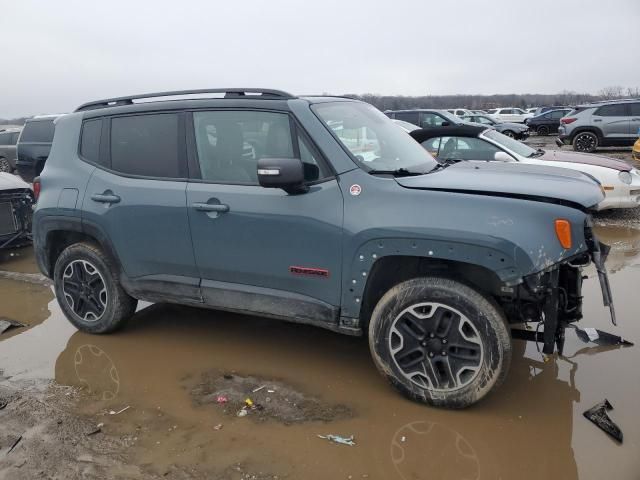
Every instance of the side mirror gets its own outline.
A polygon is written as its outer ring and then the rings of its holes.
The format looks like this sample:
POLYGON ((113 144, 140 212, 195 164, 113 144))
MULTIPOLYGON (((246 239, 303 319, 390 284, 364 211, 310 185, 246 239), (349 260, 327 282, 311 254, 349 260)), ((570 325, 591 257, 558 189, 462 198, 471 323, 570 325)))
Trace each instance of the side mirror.
POLYGON ((505 152, 501 151, 494 153, 494 159, 495 161, 506 162, 511 162, 513 159, 510 155, 505 152))
POLYGON ((259 183, 262 187, 269 188, 280 188, 291 194, 303 193, 307 191, 308 187, 304 185, 304 167, 302 161, 296 158, 259 158, 257 165, 257 175, 259 183))
POLYGON ((445 122, 442 122, 441 126, 445 127, 450 126, 450 122, 446 121, 443 121, 445 122))

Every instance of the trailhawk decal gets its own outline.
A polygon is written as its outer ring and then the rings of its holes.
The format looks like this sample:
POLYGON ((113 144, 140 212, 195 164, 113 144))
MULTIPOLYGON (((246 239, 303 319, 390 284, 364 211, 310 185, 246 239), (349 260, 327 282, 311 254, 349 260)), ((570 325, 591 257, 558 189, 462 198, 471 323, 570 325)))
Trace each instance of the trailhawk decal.
POLYGON ((290 266, 289 269, 290 273, 297 275, 310 276, 314 277, 327 278, 329 277, 329 270, 325 269, 307 267, 297 266, 290 266))

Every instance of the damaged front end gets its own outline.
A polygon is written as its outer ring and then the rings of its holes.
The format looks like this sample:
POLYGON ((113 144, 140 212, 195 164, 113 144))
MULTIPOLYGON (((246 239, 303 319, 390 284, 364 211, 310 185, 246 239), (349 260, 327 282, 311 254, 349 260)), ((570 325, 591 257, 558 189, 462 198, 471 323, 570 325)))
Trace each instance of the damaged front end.
POLYGON ((511 323, 536 323, 536 330, 512 329, 512 337, 541 343, 543 353, 552 354, 556 349, 562 356, 565 339, 565 331, 567 327, 575 328, 580 338, 586 338, 590 341, 607 339, 607 344, 628 344, 622 338, 593 329, 580 330, 573 324, 582 318, 582 283, 585 278, 582 273, 583 268, 593 262, 599 278, 604 303, 610 310, 612 323, 616 326, 616 317, 605 264, 606 258, 610 248, 598 241, 594 233, 591 218, 586 219, 584 229, 585 240, 588 248, 585 252, 567 259, 535 274, 524 277, 522 284, 518 285, 513 298, 503 304, 508 317, 511 323))
POLYGON ((0 191, 0 249, 20 246, 30 244, 31 240, 32 221, 34 198, 31 189, 12 189, 0 191))

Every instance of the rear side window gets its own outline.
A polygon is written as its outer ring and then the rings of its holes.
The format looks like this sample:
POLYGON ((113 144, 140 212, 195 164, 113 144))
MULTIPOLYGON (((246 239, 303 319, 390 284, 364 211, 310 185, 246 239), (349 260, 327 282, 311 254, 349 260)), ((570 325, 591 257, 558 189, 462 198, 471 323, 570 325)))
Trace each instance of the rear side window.
POLYGON ((96 119, 83 122, 81 139, 80 154, 84 159, 95 163, 99 163, 100 157, 100 143, 102 128, 102 119, 96 119))
POLYGON ((640 117, 640 103, 634 103, 630 104, 631 115, 635 117, 640 117))
POLYGON ((53 120, 44 120, 40 121, 35 121, 27 122, 22 133, 21 142, 23 143, 27 142, 34 143, 51 143, 54 135, 54 125, 53 120))
POLYGON ((554 119, 559 119, 563 117, 564 117, 567 112, 563 110, 559 111, 555 111, 551 112, 551 118, 554 119))
POLYGON ((181 178, 180 170, 179 135, 179 114, 169 113, 121 117, 115 117, 111 119, 111 139, 110 144, 112 169, 126 174, 167 178, 181 178))
POLYGON ((606 105, 599 108, 593 115, 608 117, 627 116, 626 105, 622 104, 614 104, 612 105, 606 105))
POLYGON ((401 120, 417 125, 419 124, 419 112, 400 112, 396 113, 395 118, 401 120))

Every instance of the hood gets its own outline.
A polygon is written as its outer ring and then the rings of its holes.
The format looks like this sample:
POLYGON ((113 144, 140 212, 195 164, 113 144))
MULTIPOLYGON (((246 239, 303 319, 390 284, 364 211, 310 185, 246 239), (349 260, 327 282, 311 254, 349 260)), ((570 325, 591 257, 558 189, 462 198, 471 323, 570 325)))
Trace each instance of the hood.
POLYGON ((31 189, 30 185, 25 182, 17 176, 4 172, 0 172, 0 191, 4 190, 15 189, 31 189))
POLYGON ((609 168, 620 171, 629 171, 633 168, 622 160, 604 156, 577 152, 557 151, 546 151, 544 155, 537 158, 543 160, 564 162, 573 163, 578 163, 609 168))
POLYGON ((473 194, 502 196, 554 203, 558 203, 587 208, 594 206, 603 200, 604 196, 599 186, 594 180, 578 171, 561 168, 515 163, 487 162, 471 162, 458 163, 436 172, 419 176, 396 178, 397 183, 406 188, 447 191, 473 194))

